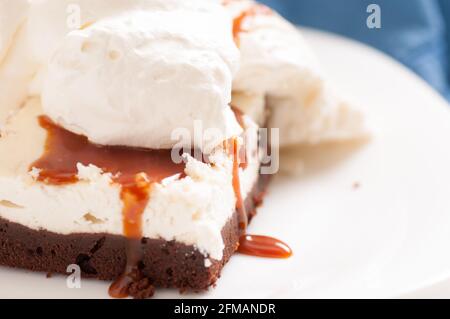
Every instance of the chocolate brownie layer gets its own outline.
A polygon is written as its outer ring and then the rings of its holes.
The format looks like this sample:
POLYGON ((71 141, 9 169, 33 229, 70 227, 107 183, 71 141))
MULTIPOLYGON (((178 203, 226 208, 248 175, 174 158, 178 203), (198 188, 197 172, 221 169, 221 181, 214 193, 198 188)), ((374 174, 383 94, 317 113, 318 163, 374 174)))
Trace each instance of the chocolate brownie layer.
MULTIPOLYGON (((0 265, 26 269, 35 271, 66 274, 67 265, 78 264, 84 277, 106 280, 113 280, 123 273, 126 263, 126 243, 127 239, 122 236, 106 234, 81 234, 61 235, 43 230, 36 231, 15 223, 0 219, 0 265)), ((237 249, 240 235, 238 224, 238 216, 236 212, 222 230, 222 235, 225 245, 222 261, 212 261, 211 267, 204 267, 204 256, 192 246, 188 246, 178 242, 144 238, 142 240, 144 256, 140 266, 142 273, 148 278, 154 286, 197 291, 206 289, 217 281, 223 267, 237 249)), ((256 214, 256 207, 260 205, 270 178, 268 175, 262 175, 245 201, 245 205, 250 219, 256 214)))

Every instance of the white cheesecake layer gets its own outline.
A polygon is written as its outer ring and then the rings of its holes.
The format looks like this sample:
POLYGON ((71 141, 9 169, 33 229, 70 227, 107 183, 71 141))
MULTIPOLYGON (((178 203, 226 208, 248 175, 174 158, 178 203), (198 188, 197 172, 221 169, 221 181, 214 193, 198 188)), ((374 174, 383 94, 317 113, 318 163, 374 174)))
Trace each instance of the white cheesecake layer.
MULTIPOLYGON (((45 230, 60 234, 85 233, 105 233, 119 235, 123 235, 122 210, 123 205, 120 199, 120 186, 112 184, 110 174, 104 174, 94 166, 87 167, 79 165, 79 177, 81 181, 72 185, 54 186, 35 181, 38 171, 29 172, 29 165, 43 154, 46 133, 38 124, 37 117, 42 111, 39 99, 33 99, 15 116, 9 122, 4 135, 0 139, 0 213, 0 217, 35 230, 45 230)), ((152 189, 150 201, 143 215, 143 237, 172 240, 189 245, 193 245, 208 258, 221 260, 224 247, 221 231, 235 211, 236 200, 232 185, 232 160, 222 152, 217 152, 212 159, 215 165, 211 166, 190 158, 185 169, 187 177, 179 180, 175 177, 166 179, 152 189)), ((241 170, 242 192, 245 198, 258 179, 260 164, 256 157, 252 157, 246 170, 241 170)), ((254 153, 257 141, 253 139, 252 146, 248 151, 249 156, 254 153)))

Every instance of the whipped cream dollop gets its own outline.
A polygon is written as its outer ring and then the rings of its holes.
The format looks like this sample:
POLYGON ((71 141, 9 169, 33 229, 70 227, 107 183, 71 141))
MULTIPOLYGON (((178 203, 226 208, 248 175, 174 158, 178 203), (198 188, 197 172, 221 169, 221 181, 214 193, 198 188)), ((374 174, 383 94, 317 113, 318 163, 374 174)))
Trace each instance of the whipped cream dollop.
POLYGON ((92 142, 104 145, 122 145, 147 148, 170 148, 181 143, 176 134, 187 132, 191 138, 183 137, 183 146, 192 146, 202 149, 210 149, 229 137, 239 134, 241 130, 230 108, 232 79, 239 63, 239 53, 230 33, 232 20, 217 3, 202 1, 193 1, 188 5, 173 6, 181 1, 152 1, 153 4, 165 4, 153 10, 131 10, 99 20, 81 29, 70 32, 62 38, 47 66, 42 91, 42 100, 44 112, 57 123, 70 131, 87 136, 92 142), (195 129, 214 130, 214 134, 196 134, 195 129), (168 9, 164 8, 171 3, 168 9))
POLYGON ((360 136, 364 131, 361 113, 353 109, 340 95, 335 92, 324 74, 314 53, 297 28, 270 9, 249 0, 228 0, 225 6, 235 20, 236 40, 241 52, 241 65, 233 83, 234 97, 233 105, 253 114, 258 114, 255 119, 261 123, 264 118, 264 108, 268 105, 270 116, 267 123, 271 128, 280 128, 280 142, 282 146, 306 143, 316 143, 332 140, 342 140, 360 136))

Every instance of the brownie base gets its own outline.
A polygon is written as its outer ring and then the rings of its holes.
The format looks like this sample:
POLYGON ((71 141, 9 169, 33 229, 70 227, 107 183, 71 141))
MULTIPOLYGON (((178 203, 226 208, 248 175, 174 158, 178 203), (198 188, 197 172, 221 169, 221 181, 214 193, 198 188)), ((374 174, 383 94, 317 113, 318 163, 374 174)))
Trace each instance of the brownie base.
MULTIPOLYGON (((40 272, 67 274, 67 267, 72 264, 76 264, 80 266, 83 277, 112 281, 122 274, 126 265, 126 247, 127 239, 122 236, 106 234, 80 234, 62 235, 43 230, 37 231, 0 218, 0 265, 40 272)), ((224 266, 233 254, 237 250, 241 233, 238 223, 239 216, 236 211, 222 230, 222 235, 225 245, 222 261, 212 261, 211 267, 205 267, 204 257, 195 247, 176 242, 157 239, 141 238, 144 253, 143 258, 139 266, 142 274, 156 287, 177 288, 183 291, 201 291, 206 289, 217 281, 224 266)), ((256 213, 256 209, 262 202, 270 177, 266 175, 262 175, 245 201, 246 210, 250 221, 256 213)))

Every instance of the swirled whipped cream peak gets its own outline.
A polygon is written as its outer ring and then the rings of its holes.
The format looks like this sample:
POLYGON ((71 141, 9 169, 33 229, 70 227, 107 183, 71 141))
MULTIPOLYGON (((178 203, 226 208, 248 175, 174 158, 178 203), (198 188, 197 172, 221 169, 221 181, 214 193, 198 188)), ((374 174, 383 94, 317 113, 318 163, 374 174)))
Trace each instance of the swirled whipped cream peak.
POLYGON ((62 38, 49 61, 43 76, 42 101, 44 112, 59 125, 75 133, 87 136, 92 142, 104 145, 122 145, 152 149, 169 148, 179 144, 173 133, 182 128, 189 133, 191 138, 183 141, 199 149, 211 148, 229 137, 239 134, 241 130, 230 107, 233 75, 238 69, 239 53, 231 34, 231 19, 218 3, 203 1, 191 1, 189 6, 180 1, 164 1, 148 1, 148 5, 153 4, 153 9, 130 9, 92 22, 81 29, 72 31, 62 38), (205 138, 195 138, 196 123, 200 123, 203 131, 213 129, 216 134, 204 134, 205 138))

